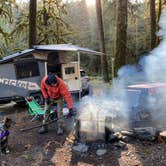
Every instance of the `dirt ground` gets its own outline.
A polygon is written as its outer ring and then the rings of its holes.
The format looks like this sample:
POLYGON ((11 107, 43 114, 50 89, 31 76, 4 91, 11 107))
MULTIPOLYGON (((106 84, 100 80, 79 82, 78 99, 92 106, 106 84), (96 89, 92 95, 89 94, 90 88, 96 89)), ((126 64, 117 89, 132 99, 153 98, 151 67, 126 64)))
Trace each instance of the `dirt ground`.
MULTIPOLYGON (((55 165, 60 166, 75 165, 79 165, 83 166, 88 165, 103 165, 110 166, 108 165, 119 166, 134 166, 138 165, 153 166, 166 165, 166 144, 160 144, 152 142, 142 142, 137 140, 133 140, 126 144, 126 148, 118 148, 114 146, 111 143, 107 144, 104 142, 97 143, 92 141, 91 144, 101 145, 100 147, 101 149, 102 144, 107 151, 105 155, 99 156, 96 153, 97 148, 91 148, 88 152, 84 153, 80 153, 72 151, 72 142, 73 138, 71 130, 66 132, 65 135, 60 136, 56 134, 56 124, 51 124, 49 128, 49 132, 43 135, 38 134, 38 129, 34 129, 26 132, 21 132, 20 129, 26 127, 35 125, 41 123, 37 121, 33 122, 30 121, 31 118, 28 114, 27 108, 15 107, 10 107, 9 112, 5 111, 7 115, 2 114, 2 116, 7 116, 13 119, 16 123, 10 130, 10 134, 9 143, 11 151, 10 154, 0 156, 0 165, 3 166, 51 166, 55 165)), ((70 121, 67 118, 66 121, 70 121)))
MULTIPOLYGON (((28 113, 28 107, 8 106, 0 107, 0 117, 6 116, 10 118, 15 121, 15 125, 11 127, 10 132, 9 140, 9 144, 11 152, 9 154, 0 156, 0 166, 65 166, 71 165, 76 166, 87 166, 91 165, 104 166, 143 166, 162 166, 166 165, 166 143, 161 144, 154 142, 145 142, 137 140, 131 140, 125 143, 125 147, 118 147, 111 143, 100 142, 96 141, 92 141, 88 143, 89 147, 88 151, 84 153, 74 151, 72 147, 74 138, 73 133, 73 120, 69 119, 66 119, 66 125, 70 126, 64 135, 60 136, 56 134, 57 128, 56 123, 49 125, 49 132, 42 135, 38 134, 38 129, 34 129, 26 132, 21 132, 20 129, 40 124, 42 123, 38 121, 31 122, 32 117, 28 113), (101 149, 105 149, 106 153, 103 155, 97 155, 96 151, 101 149)), ((100 88, 95 91, 96 95, 100 94, 101 92, 100 88)))

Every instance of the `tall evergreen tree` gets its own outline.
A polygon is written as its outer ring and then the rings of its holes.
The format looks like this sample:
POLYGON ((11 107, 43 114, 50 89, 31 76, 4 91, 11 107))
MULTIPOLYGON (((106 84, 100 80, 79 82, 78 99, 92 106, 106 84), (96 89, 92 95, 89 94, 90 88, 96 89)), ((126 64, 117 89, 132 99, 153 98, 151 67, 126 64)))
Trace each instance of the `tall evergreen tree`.
POLYGON ((126 61, 126 53, 127 37, 127 8, 128 0, 117 0, 117 16, 116 25, 117 23, 116 30, 116 41, 115 64, 115 72, 117 72, 120 67, 124 65, 125 65, 126 61))
POLYGON ((29 48, 30 48, 34 47, 32 46, 36 44, 36 33, 37 35, 36 28, 36 23, 37 7, 37 0, 30 0, 29 7, 29 48))
POLYGON ((155 0, 150 0, 150 25, 151 39, 151 49, 153 49, 156 45, 156 15, 155 4, 155 0))
POLYGON ((107 57, 105 48, 104 39, 104 31, 103 24, 102 13, 101 0, 96 0, 96 11, 97 17, 98 33, 100 46, 101 52, 103 52, 104 53, 101 58, 102 70, 102 74, 104 82, 109 82, 108 69, 107 57))
MULTIPOLYGON (((158 5, 157 18, 157 22, 158 23, 161 15, 162 7, 162 0, 158 0, 158 5)), ((160 42, 159 37, 157 37, 157 41, 156 45, 160 42)), ((159 30, 159 25, 157 23, 157 31, 159 30)))

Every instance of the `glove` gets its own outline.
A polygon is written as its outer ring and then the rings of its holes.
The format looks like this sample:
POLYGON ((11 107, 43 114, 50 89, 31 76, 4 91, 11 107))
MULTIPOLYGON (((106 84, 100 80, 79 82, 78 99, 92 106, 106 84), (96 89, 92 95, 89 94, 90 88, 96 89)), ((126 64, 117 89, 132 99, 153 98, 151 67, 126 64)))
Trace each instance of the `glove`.
POLYGON ((50 104, 50 100, 51 99, 47 98, 46 97, 45 102, 48 106, 50 104))

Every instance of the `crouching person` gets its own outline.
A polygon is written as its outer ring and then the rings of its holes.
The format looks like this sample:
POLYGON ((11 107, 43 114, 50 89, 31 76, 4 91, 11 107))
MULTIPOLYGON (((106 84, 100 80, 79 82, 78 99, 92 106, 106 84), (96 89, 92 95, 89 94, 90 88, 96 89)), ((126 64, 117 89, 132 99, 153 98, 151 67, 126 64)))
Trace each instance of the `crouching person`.
POLYGON ((68 117, 69 117, 73 115, 72 107, 73 108, 72 98, 71 95, 62 79, 58 77, 53 73, 48 74, 50 75, 44 77, 41 82, 41 89, 43 96, 45 100, 45 111, 46 111, 44 116, 43 125, 39 132, 41 134, 48 132, 48 125, 46 125, 47 120, 48 122, 51 106, 56 103, 57 105, 57 111, 59 120, 57 121, 58 125, 57 135, 58 134, 63 134, 65 125, 64 126, 63 113, 63 108, 64 100, 66 101, 69 109, 69 112, 68 117))

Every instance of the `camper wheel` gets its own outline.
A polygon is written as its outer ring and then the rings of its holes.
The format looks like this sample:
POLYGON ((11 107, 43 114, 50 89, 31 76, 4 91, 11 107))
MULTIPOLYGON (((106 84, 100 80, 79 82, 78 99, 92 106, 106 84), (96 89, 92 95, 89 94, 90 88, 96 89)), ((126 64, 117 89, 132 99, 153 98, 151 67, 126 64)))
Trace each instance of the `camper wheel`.
POLYGON ((39 105, 41 105, 45 102, 44 101, 43 97, 41 93, 36 93, 29 95, 32 96, 36 101, 39 105))

